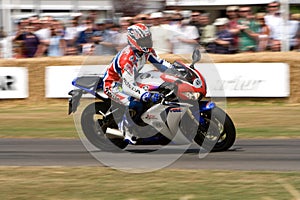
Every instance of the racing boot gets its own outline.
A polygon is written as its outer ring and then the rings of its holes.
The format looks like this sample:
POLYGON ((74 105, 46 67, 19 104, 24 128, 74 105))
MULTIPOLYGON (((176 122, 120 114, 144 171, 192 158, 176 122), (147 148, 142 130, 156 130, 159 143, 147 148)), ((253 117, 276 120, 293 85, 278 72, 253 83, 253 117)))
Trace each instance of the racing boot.
POLYGON ((126 113, 120 123, 118 123, 119 130, 121 130, 121 133, 122 131, 124 137, 124 141, 128 142, 130 144, 134 144, 132 145, 136 144, 137 140, 135 136, 132 133, 132 129, 133 125, 129 124, 131 123, 127 120, 126 113))

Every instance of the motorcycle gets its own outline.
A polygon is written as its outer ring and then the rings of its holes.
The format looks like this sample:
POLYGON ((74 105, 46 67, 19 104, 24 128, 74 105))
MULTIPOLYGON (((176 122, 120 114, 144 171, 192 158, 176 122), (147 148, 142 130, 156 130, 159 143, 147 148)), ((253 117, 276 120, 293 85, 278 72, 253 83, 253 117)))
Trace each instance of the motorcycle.
POLYGON ((179 145, 195 143, 209 151, 226 151, 234 144, 236 137, 236 130, 233 122, 227 113, 213 102, 208 100, 204 100, 207 92, 207 88, 205 80, 201 73, 193 66, 202 58, 198 48, 192 54, 192 62, 190 66, 180 61, 175 61, 172 68, 162 72, 156 70, 152 70, 139 74, 136 80, 138 85, 152 93, 159 92, 162 96, 161 100, 157 103, 145 103, 143 112, 137 121, 132 120, 136 114, 123 106, 109 99, 103 92, 101 76, 80 76, 75 78, 71 84, 77 88, 69 92, 69 115, 76 112, 83 94, 90 93, 95 97, 95 101, 89 104, 82 112, 80 121, 82 130, 87 140, 97 148, 106 151, 119 151, 125 149, 129 143, 124 138, 124 134, 119 130, 118 125, 126 115, 130 119, 134 126, 130 128, 130 132, 136 139, 135 145, 165 145, 172 144, 179 145))

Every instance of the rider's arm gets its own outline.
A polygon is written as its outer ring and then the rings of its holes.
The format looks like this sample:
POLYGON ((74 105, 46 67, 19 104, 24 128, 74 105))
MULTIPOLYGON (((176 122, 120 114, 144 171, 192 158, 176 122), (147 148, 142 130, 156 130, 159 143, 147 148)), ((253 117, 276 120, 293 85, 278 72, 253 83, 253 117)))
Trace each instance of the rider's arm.
POLYGON ((154 49, 151 49, 150 53, 148 54, 148 58, 147 58, 149 62, 153 64, 157 69, 163 72, 169 68, 172 68, 172 64, 171 64, 165 60, 162 59, 158 57, 154 49))
POLYGON ((136 69, 133 64, 129 64, 129 63, 125 65, 122 71, 122 87, 124 92, 130 96, 131 96, 137 99, 141 100, 142 95, 146 92, 145 90, 137 86, 135 79, 135 76, 137 72, 136 69))

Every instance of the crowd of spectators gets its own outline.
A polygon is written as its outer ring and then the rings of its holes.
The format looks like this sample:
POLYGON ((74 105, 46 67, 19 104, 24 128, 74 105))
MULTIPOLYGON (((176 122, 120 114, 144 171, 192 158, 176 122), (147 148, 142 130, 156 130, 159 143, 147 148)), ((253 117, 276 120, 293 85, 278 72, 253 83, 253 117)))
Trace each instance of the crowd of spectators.
MULTIPOLYGON (((134 17, 121 17, 117 22, 111 19, 97 19, 97 15, 79 16, 75 17, 66 23, 49 16, 45 17, 33 16, 25 19, 21 19, 18 23, 16 32, 10 37, 13 45, 13 58, 26 58, 46 56, 89 55, 114 55, 121 49, 127 45, 126 29, 132 24, 141 22, 148 26, 152 33, 153 45, 158 54, 170 53, 175 54, 189 54, 196 46, 200 44, 210 53, 230 54, 235 53, 265 51, 280 51, 282 33, 283 18, 280 16, 279 3, 275 1, 267 5, 265 13, 253 13, 250 6, 228 6, 226 9, 226 16, 212 20, 209 13, 203 13, 199 11, 192 11, 187 14, 182 12, 157 12, 150 14, 140 14, 134 17)), ((290 50, 300 50, 300 19, 299 14, 293 14, 287 24, 290 46, 290 50)), ((0 40, 6 36, 3 30, 0 30, 0 40)))

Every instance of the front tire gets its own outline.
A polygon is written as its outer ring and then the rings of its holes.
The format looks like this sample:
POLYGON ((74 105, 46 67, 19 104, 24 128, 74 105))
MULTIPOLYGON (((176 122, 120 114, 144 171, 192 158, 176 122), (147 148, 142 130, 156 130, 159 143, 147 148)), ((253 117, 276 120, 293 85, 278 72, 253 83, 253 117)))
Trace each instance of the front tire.
POLYGON ((104 151, 119 151, 125 148, 128 144, 121 138, 108 138, 106 134, 106 129, 109 127, 114 128, 118 128, 114 120, 113 115, 111 115, 106 118, 99 113, 106 113, 110 106, 110 102, 94 102, 87 106, 83 111, 81 117, 81 124, 83 132, 87 139, 91 143, 96 147, 104 151))
POLYGON ((206 149, 211 150, 215 152, 225 151, 229 149, 234 144, 236 137, 236 130, 234 125, 230 117, 219 107, 216 107, 211 110, 203 113, 200 113, 204 120, 205 125, 199 127, 196 135, 194 141, 199 145, 206 149))

